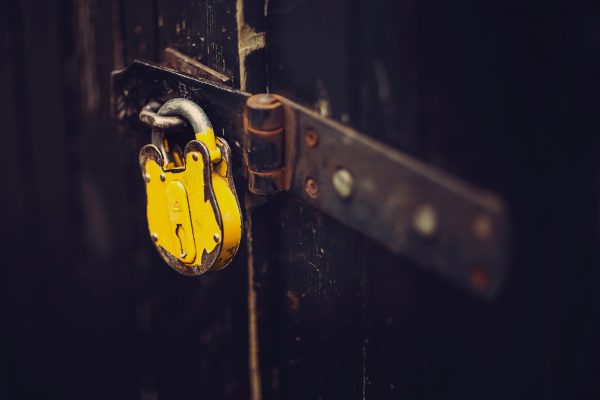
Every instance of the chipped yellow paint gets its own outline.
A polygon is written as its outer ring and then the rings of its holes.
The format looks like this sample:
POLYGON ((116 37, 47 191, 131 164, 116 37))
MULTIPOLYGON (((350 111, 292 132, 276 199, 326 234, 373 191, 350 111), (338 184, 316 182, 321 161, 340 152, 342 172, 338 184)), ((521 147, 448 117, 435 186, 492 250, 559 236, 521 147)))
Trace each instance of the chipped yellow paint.
POLYGON ((219 257, 213 269, 220 269, 226 266, 237 252, 241 238, 242 229, 241 212, 237 198, 234 192, 230 189, 227 177, 229 166, 224 158, 222 161, 214 166, 212 184, 217 202, 221 215, 223 228, 222 247, 219 257))
MULTIPOLYGON (((209 162, 203 158, 201 153, 193 151, 185 154, 185 167, 166 170, 152 159, 146 159, 144 169, 146 179, 148 228, 156 246, 162 248, 179 261, 190 267, 201 267, 202 272, 208 269, 215 270, 225 267, 237 252, 241 238, 242 228, 241 213, 233 185, 228 178, 229 161, 224 157, 215 163, 209 162), (202 255, 212 253, 220 242, 222 246, 214 265, 202 266, 202 255), (204 168, 209 168, 211 180, 209 184, 216 201, 216 210, 209 197, 205 196, 204 168), (218 223, 217 214, 221 215, 222 227, 218 223)), ((214 149, 218 150, 218 157, 221 158, 221 153, 215 142, 214 149)))
POLYGON ((174 239, 172 245, 178 245, 170 251, 179 250, 179 259, 184 262, 188 263, 193 262, 196 256, 196 248, 195 246, 187 194, 185 187, 179 180, 171 181, 166 187, 167 206, 170 224, 170 234, 174 239))
POLYGON ((212 163, 219 161, 221 158, 221 153, 219 149, 216 144, 216 140, 214 132, 212 127, 207 127, 204 131, 195 133, 196 140, 203 142, 207 147, 209 151, 211 160, 212 163))
MULTIPOLYGON (((204 198, 204 181, 202 157, 198 154, 196 163, 192 159, 192 152, 186 156, 187 168, 176 171, 165 172, 155 161, 150 159, 146 161, 147 189, 148 202, 147 207, 147 215, 149 232, 155 240, 156 245, 163 248, 174 257, 188 265, 200 265, 202 253, 211 253, 217 244, 213 238, 215 234, 221 235, 221 231, 210 201, 204 198), (174 183, 178 183, 184 187, 187 203, 187 217, 191 232, 185 232, 193 238, 192 244, 185 247, 194 248, 194 257, 182 256, 182 244, 176 233, 176 227, 173 226, 171 214, 174 205, 169 203, 168 189, 174 183)), ((183 215, 180 220, 184 220, 183 215)))

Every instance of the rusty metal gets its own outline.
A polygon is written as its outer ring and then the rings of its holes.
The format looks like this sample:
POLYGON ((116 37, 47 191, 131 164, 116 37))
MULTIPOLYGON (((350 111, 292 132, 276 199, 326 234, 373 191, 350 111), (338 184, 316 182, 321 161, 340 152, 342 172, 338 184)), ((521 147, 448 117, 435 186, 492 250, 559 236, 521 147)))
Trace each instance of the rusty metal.
POLYGON ((283 124, 283 108, 281 103, 276 96, 268 94, 260 94, 249 97, 246 104, 248 124, 249 129, 257 131, 274 131, 282 128, 283 124))
POLYGON ((503 281, 508 265, 509 226, 507 212, 501 199, 422 162, 404 153, 384 145, 355 130, 322 116, 290 100, 277 95, 253 96, 201 78, 192 77, 164 67, 137 61, 125 70, 113 75, 113 101, 116 116, 124 123, 130 124, 145 103, 153 99, 164 101, 175 96, 190 98, 207 110, 217 130, 234 143, 239 159, 246 159, 245 165, 234 165, 234 175, 245 177, 251 190, 257 193, 274 193, 280 190, 286 191, 380 243, 391 251, 414 261, 421 266, 477 293, 489 296, 495 293, 503 281), (260 162, 248 154, 256 138, 265 142, 280 134, 283 145, 283 152, 278 138, 273 146, 276 150, 263 165, 273 169, 260 171, 260 162), (340 170, 347 171, 334 183, 334 175, 340 170))
POLYGON ((304 140, 297 140, 293 184, 289 191, 324 212, 343 222, 384 245, 393 252, 401 254, 438 273, 478 293, 490 295, 495 292, 504 278, 508 262, 508 216, 502 201, 495 195, 478 189, 406 154, 384 145, 350 128, 318 114, 284 98, 279 98, 286 110, 294 116, 294 124, 298 132, 314 131, 318 133, 318 147, 312 147, 304 140), (347 170, 353 178, 352 196, 342 197, 330 178, 341 169, 347 170), (319 186, 318 196, 311 195, 312 191, 306 189, 307 179, 314 180, 319 186))
POLYGON ((189 99, 202 106, 210 116, 216 133, 226 139, 231 145, 234 163, 234 174, 238 179, 242 179, 244 174, 242 165, 244 132, 243 123, 243 115, 244 105, 249 95, 218 83, 203 78, 193 77, 163 66, 143 61, 135 61, 126 68, 112 73, 111 83, 112 89, 111 104, 113 116, 123 128, 123 132, 139 134, 147 134, 147 129, 143 128, 139 114, 143 107, 153 100, 161 104, 173 98, 181 97, 189 99))
POLYGON ((164 57, 164 65, 175 70, 197 77, 209 80, 218 83, 231 86, 232 82, 231 78, 201 63, 195 59, 184 54, 172 48, 168 47, 164 51, 163 55, 164 57))
POLYGON ((285 159, 284 144, 283 109, 282 103, 274 96, 267 94, 259 94, 249 98, 246 103, 244 152, 250 192, 262 195, 271 195, 283 190, 283 175, 285 159))
POLYGON ((319 186, 317 182, 312 178, 308 177, 310 178, 307 178, 304 187, 305 191, 309 197, 314 199, 318 197, 319 191, 319 186))
POLYGON ((310 148, 315 148, 318 144, 318 134, 314 130, 310 129, 308 130, 307 130, 304 136, 305 141, 306 145, 310 148))

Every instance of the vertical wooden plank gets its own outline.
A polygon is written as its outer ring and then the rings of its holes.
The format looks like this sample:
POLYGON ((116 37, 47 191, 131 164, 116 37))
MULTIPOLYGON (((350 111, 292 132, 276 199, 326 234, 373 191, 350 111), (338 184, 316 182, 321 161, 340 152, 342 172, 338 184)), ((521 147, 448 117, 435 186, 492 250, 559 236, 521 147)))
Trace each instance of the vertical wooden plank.
MULTIPOLYGON (((257 210, 254 219, 266 221, 266 234, 264 238, 263 256, 267 253, 267 271, 262 271, 261 277, 268 281, 257 288, 260 303, 264 307, 260 312, 269 314, 259 326, 259 332, 267 337, 260 341, 266 352, 261 352, 261 371, 265 398, 313 398, 357 397, 362 393, 363 373, 363 335, 361 323, 363 316, 363 280, 361 268, 356 268, 356 260, 362 260, 364 248, 347 247, 361 245, 357 234, 346 230, 330 219, 314 212, 311 208, 282 197, 257 210), (344 251, 331 251, 343 246, 344 251)), ((257 268, 266 261, 257 259, 257 268)))
MULTIPOLYGON (((417 10, 418 2, 412 1, 391 2, 385 1, 375 1, 370 3, 356 2, 351 15, 353 29, 349 34, 353 44, 348 48, 349 59, 354 60, 349 70, 353 102, 349 120, 350 124, 378 140, 416 156, 422 155, 423 134, 418 129, 419 92, 420 74, 418 51, 418 38, 415 32, 419 24, 417 10)), ((363 387, 363 396, 367 398, 419 398, 423 396, 427 375, 422 355, 427 345, 422 339, 422 291, 427 288, 428 280, 435 279, 404 258, 393 255, 378 245, 368 242, 365 251, 367 255, 364 263, 366 286, 363 326, 365 331, 363 360, 365 367, 363 387)))
MULTIPOLYGON (((587 160, 591 155, 581 148, 574 150, 564 139, 564 132, 571 132, 586 149, 594 148, 590 138, 577 135, 577 112, 560 104, 568 98, 572 104, 581 104, 580 94, 560 87, 562 80, 577 73, 566 73, 565 68, 577 68, 577 56, 567 49, 579 47, 569 32, 575 24, 558 4, 544 5, 542 12, 536 3, 501 2, 485 7, 475 1, 451 5, 441 2, 421 2, 421 93, 422 99, 420 129, 426 133, 424 148, 429 159, 478 184, 496 190, 508 200, 513 216, 515 239, 510 277, 500 297, 492 304, 478 304, 436 286, 429 293, 423 310, 427 327, 424 338, 428 344, 424 356, 430 366, 427 398, 435 398, 453 392, 471 398, 520 398, 536 394, 543 398, 559 398, 556 389, 568 387, 571 395, 591 389, 585 385, 569 385, 547 374, 557 366, 549 363, 548 355, 565 346, 550 326, 555 316, 554 302, 560 302, 556 278, 563 282, 576 278, 563 268, 580 256, 580 273, 595 281, 596 273, 584 266, 597 262, 598 252, 580 244, 593 237, 590 225, 577 218, 564 220, 558 215, 567 210, 587 208, 572 203, 572 193, 586 191, 585 199, 593 196, 591 169, 568 167, 574 159, 587 160), (568 169, 580 186, 556 191, 557 180, 568 169), (457 368, 454 360, 460 357, 464 361, 459 372, 447 374, 457 368), (564 232, 579 232, 574 237, 564 232), (489 387, 498 388, 490 394, 489 387)), ((582 317, 573 315, 564 324, 579 324, 582 317)), ((597 302, 580 282, 580 293, 588 293, 588 302, 597 302)), ((586 342, 591 352, 597 347, 592 343, 586 342)), ((582 301, 575 302, 580 307, 586 309, 582 301)))
MULTIPOLYGON (((26 251, 26 238, 37 240, 37 226, 27 233, 27 228, 34 220, 28 210, 32 209, 30 192, 32 188, 22 184, 23 180, 31 170, 30 165, 23 162, 23 150, 29 147, 29 136, 23 128, 25 112, 22 86, 24 81, 21 26, 22 16, 20 5, 10 3, 0 17, 1 42, 0 81, 2 95, 0 99, 0 116, 6 124, 3 130, 2 139, 6 147, 13 150, 5 153, 5 163, 10 167, 3 177, 9 196, 1 196, 1 209, 0 214, 3 221, 0 225, 2 241, 0 247, 3 259, 0 275, 1 294, 0 311, 2 315, 4 328, 0 334, 2 342, 1 348, 3 377, 0 383, 2 392, 11 397, 16 396, 26 380, 25 371, 34 368, 37 360, 33 327, 35 314, 32 295, 32 281, 27 279, 28 272, 17 262, 26 251)), ((29 389, 24 395, 30 395, 33 390, 29 389)), ((25 260, 25 267, 32 266, 25 260)))
MULTIPOLYGON (((532 3, 502 2, 484 5, 476 2, 354 2, 350 4, 272 1, 269 8, 267 33, 269 87, 401 149, 506 197, 514 213, 516 241, 512 276, 499 299, 489 304, 473 298, 370 243, 348 240, 343 245, 310 240, 311 245, 323 247, 326 254, 347 254, 343 266, 310 259, 319 269, 326 265, 332 279, 350 273, 340 268, 360 270, 344 283, 362 294, 358 303, 335 304, 338 324, 361 312, 363 317, 353 331, 321 353, 325 370, 313 367, 309 350, 332 339, 327 335, 310 335, 308 349, 292 345, 292 337, 308 325, 320 326, 319 332, 328 332, 316 309, 309 317, 276 311, 275 325, 297 324, 293 330, 274 328, 281 341, 273 356, 275 387, 292 398, 326 393, 326 382, 334 382, 340 396, 351 396, 350 388, 359 384, 367 398, 423 397, 516 398, 538 392, 554 399, 552 388, 571 394, 594 388, 582 383, 577 389, 548 377, 560 363, 548 363, 546 352, 556 352, 566 359, 567 348, 547 326, 557 324, 565 336, 570 323, 593 327, 584 298, 596 305, 596 297, 560 267, 578 258, 581 276, 596 277, 589 268, 599 257, 590 240, 597 237, 596 208, 576 205, 570 193, 586 193, 585 199, 597 199, 597 172, 589 163, 598 147, 594 135, 576 136, 588 152, 565 144, 564 132, 588 128, 577 116, 576 107, 585 107, 584 85, 566 88, 556 76, 580 76, 579 38, 572 33, 581 16, 563 16, 559 5, 544 7, 532 3), (552 316, 553 304, 562 304, 556 289, 556 275, 578 287, 581 294, 574 303, 584 311, 572 318, 552 316), (575 184, 556 194, 556 176, 563 177, 574 159, 578 159, 575 184), (352 353, 363 347, 366 351, 355 359, 338 370, 329 351, 352 353), (590 218, 557 218, 556 211, 576 208, 590 218), (361 384, 351 377, 364 366, 361 384), (568 240, 562 239, 565 230, 579 233, 568 240), (285 374, 304 378, 285 380, 285 374), (559 30, 554 23, 568 20, 559 30), (550 242, 557 250, 548 252, 550 242)), ((297 262, 302 246, 284 233, 285 216, 298 215, 288 208, 279 216, 277 203, 267 214, 273 219, 271 236, 279 239, 279 250, 273 264, 280 266, 274 277, 285 288, 313 288, 306 305, 326 296, 326 290, 309 279, 302 260, 297 262)), ((309 222, 297 229, 299 238, 310 229, 327 232, 327 228, 309 222)), ((280 304, 286 304, 283 288, 270 295, 280 304)), ((584 381, 574 373, 569 382, 584 381)), ((597 348, 591 342, 583 340, 584 347, 597 348)), ((294 222, 315 220, 307 216, 294 222)))
MULTIPOLYGON (((159 360, 158 353, 162 345, 155 331, 153 311, 153 288, 151 269, 157 265, 151 258, 155 250, 147 241, 144 188, 139 177, 139 166, 136 158, 139 150, 148 140, 147 132, 139 131, 124 131, 120 126, 117 132, 122 180, 119 188, 122 198, 120 225, 128 252, 125 258, 132 273, 131 280, 134 302, 132 315, 135 328, 133 334, 134 342, 132 348, 135 360, 137 395, 141 400, 152 400, 158 397, 158 388, 157 373, 159 360)), ((119 29, 114 32, 122 46, 123 67, 135 59, 147 59, 158 62, 158 22, 156 10, 156 2, 152 0, 139 1, 121 0, 114 3, 114 26, 119 29)))
MULTIPOLYGON (((258 330, 272 332, 268 357, 261 357, 265 398, 361 398, 368 383, 365 354, 368 345, 365 331, 366 277, 365 272, 369 248, 359 233, 350 231, 339 223, 292 199, 284 196, 256 211, 261 219, 267 221, 268 271, 265 275, 269 285, 261 285, 258 294, 271 316, 258 330)), ((351 51, 353 46, 351 6, 339 1, 315 2, 269 1, 267 16, 267 65, 269 90, 292 98, 320 111, 324 115, 348 122, 355 116, 350 113, 353 107, 352 91, 361 85, 357 82, 353 83, 351 51)))
POLYGON ((239 70, 237 44, 236 0, 220 0, 198 1, 185 0, 173 1, 166 1, 158 0, 160 49, 170 46, 197 60, 215 70, 231 78, 235 87, 239 86, 239 70))
MULTIPOLYGON (((225 270, 195 278, 180 276, 165 265, 155 250, 146 232, 144 188, 137 169, 129 175, 132 182, 130 194, 131 213, 134 217, 129 234, 131 243, 135 243, 138 253, 134 261, 145 271, 136 278, 143 298, 138 323, 142 336, 143 382, 142 397, 185 398, 209 397, 214 398, 249 398, 248 353, 248 321, 246 252, 243 246, 233 264, 225 270)), ((156 30, 155 52, 159 59, 165 47, 172 47, 222 73, 233 78, 235 85, 239 84, 238 70, 236 3, 232 1, 190 1, 168 2, 158 1, 155 6, 154 26, 156 30)), ((149 131, 145 130, 123 133, 132 139, 128 150, 132 154, 149 141, 149 131)), ((135 24, 128 23, 124 31, 125 52, 128 59, 147 57, 130 48, 132 42, 127 38, 136 34, 135 24)), ((137 4, 127 11, 127 5, 123 13, 130 13, 142 5, 137 4)), ((244 188, 238 188, 240 195, 244 194, 244 188)), ((133 164, 138 159, 130 155, 133 164)))
POLYGON ((10 353, 13 393, 23 398, 43 397, 80 398, 84 392, 88 398, 128 396, 126 377, 131 371, 127 356, 130 314, 123 294, 128 292, 114 271, 123 270, 122 248, 106 210, 115 205, 106 205, 106 193, 118 194, 111 190, 112 176, 102 175, 107 166, 116 166, 117 153, 105 134, 111 131, 107 77, 112 67, 111 59, 98 54, 112 54, 112 37, 110 29, 99 23, 111 24, 110 3, 103 3, 109 7, 96 7, 92 1, 30 2, 9 7, 7 17, 10 68, 2 78, 8 80, 7 111, 12 115, 3 137, 16 151, 10 151, 10 164, 14 166, 6 177, 14 191, 10 206, 4 207, 13 226, 3 237, 10 238, 5 260, 10 267, 5 269, 9 311, 14 331, 7 329, 15 347, 10 353), (120 361, 118 366, 113 365, 117 357, 120 361))
MULTIPOLYGON (((79 244, 70 238, 69 231, 72 222, 71 201, 68 188, 69 172, 68 168, 69 160, 66 150, 65 113, 61 83, 61 58, 62 52, 58 22, 58 6, 56 2, 31 2, 20 4, 22 17, 16 33, 21 38, 17 55, 22 57, 17 99, 19 126, 18 134, 24 136, 19 157, 22 166, 28 164, 21 177, 27 189, 24 194, 28 199, 24 204, 25 235, 20 237, 23 252, 14 256, 10 263, 19 263, 24 270, 22 278, 27 283, 24 289, 30 291, 25 295, 31 307, 31 325, 23 327, 31 340, 34 364, 28 365, 34 372, 35 380, 29 388, 24 390, 25 396, 40 395, 46 390, 68 398, 70 390, 60 384, 60 372, 75 373, 74 365, 78 356, 71 350, 81 342, 68 327, 73 326, 71 317, 79 311, 69 302, 72 291, 54 291, 65 283, 61 277, 70 275, 73 270, 73 254, 79 244), (51 360, 60 360, 53 369, 51 360), (43 33, 46 40, 39 40, 43 33), (23 257, 28 259, 21 264, 23 257)), ((22 383, 31 371, 23 370, 18 372, 22 383)))
POLYGON ((124 58, 126 64, 135 59, 142 59, 158 61, 160 57, 158 38, 158 28, 159 20, 157 10, 157 1, 151 0, 145 0, 140 2, 129 0, 120 0, 119 9, 119 17, 122 30, 122 35, 124 58))
MULTIPOLYGON (((247 270, 248 350, 248 378, 250 399, 257 400, 270 397, 270 375, 265 377, 262 373, 263 365, 270 365, 270 358, 272 343, 272 332, 264 330, 265 321, 271 321, 270 307, 264 304, 264 297, 259 295, 259 291, 263 291, 273 283, 268 279, 269 269, 268 253, 272 250, 268 243, 268 222, 259 215, 252 205, 257 199, 244 188, 245 226, 245 242, 247 250, 246 261, 247 270)), ((236 19, 239 89, 253 93, 267 92, 266 79, 266 14, 267 0, 259 1, 236 0, 236 19)))
POLYGON ((129 207, 125 190, 129 185, 122 153, 127 143, 118 134, 110 112, 110 74, 115 64, 123 60, 121 41, 113 20, 121 10, 117 1, 76 0, 68 3, 63 7, 61 18, 71 38, 63 55, 67 68, 65 72, 65 102, 70 111, 68 115, 68 130, 71 134, 69 146, 76 159, 75 177, 71 183, 77 214, 75 231, 81 238, 82 246, 77 259, 78 282, 89 303, 86 307, 86 315, 78 320, 88 343, 87 356, 91 365, 81 383, 87 387, 95 387, 93 395, 97 398, 130 398, 138 393, 138 386, 135 363, 134 304, 132 281, 133 270, 131 259, 132 250, 126 234, 129 207))

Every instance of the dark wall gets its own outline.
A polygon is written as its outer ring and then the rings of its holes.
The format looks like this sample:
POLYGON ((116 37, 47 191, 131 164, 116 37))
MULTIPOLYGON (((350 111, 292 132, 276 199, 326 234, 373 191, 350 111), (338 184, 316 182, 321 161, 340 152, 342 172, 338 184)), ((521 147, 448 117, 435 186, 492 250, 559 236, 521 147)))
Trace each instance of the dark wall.
POLYGON ((599 105, 600 5, 590 1, 363 1, 271 0, 267 3, 229 0, 128 1, 60 0, 8 3, 0 15, 0 103, 4 162, 0 252, 0 397, 9 399, 50 398, 146 399, 229 398, 331 399, 374 398, 441 399, 552 399, 597 398, 600 394, 600 290, 600 172, 599 105), (110 115, 110 72, 137 58, 158 61, 168 45, 231 77, 234 87, 279 93, 503 197, 511 209, 513 238, 510 277, 496 299, 485 301, 460 290, 295 199, 283 194, 246 214, 246 241, 234 264, 222 272, 191 279, 177 275, 162 263, 146 233, 144 189, 137 164, 137 151, 149 139, 147 130, 124 131, 110 115), (266 48, 251 52, 240 69, 237 7, 243 3, 245 25, 257 32, 266 31, 266 48))

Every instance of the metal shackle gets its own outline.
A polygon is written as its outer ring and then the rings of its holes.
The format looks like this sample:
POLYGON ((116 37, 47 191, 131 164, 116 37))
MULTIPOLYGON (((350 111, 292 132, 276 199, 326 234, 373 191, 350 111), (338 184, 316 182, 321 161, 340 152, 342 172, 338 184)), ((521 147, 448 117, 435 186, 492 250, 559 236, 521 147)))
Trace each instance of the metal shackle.
POLYGON ((150 101, 141 109, 139 116, 140 121, 151 128, 153 130, 157 130, 163 132, 181 132, 188 128, 189 128, 189 123, 181 117, 175 116, 161 116, 156 113, 162 104, 157 101, 150 101))
MULTIPOLYGON (((188 121, 194 131, 195 139, 204 143, 209 151, 211 162, 215 163, 221 161, 221 154, 220 150, 217 146, 214 131, 211 123, 203 109, 198 105, 190 100, 182 98, 175 98, 166 102, 158 109, 157 114, 160 116, 178 116, 188 121)), ((153 129, 152 134, 152 143, 158 147, 164 155, 164 137, 165 133, 157 129, 153 129)))

